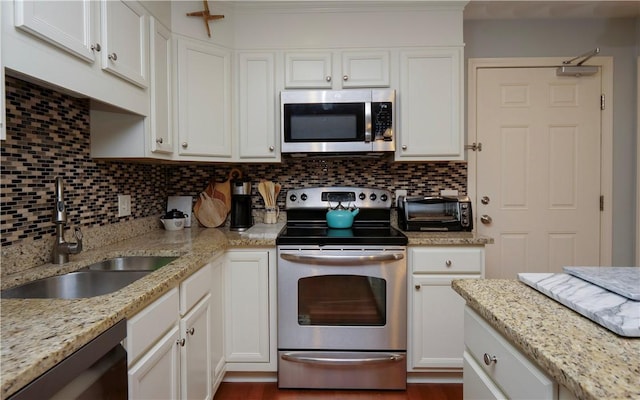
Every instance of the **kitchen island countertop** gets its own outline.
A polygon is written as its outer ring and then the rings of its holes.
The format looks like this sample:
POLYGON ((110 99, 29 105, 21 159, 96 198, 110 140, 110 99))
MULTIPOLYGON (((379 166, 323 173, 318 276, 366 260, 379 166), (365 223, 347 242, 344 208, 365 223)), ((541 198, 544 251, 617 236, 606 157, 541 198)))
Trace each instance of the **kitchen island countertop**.
POLYGON ((640 399, 640 339, 627 338, 619 336, 516 280, 485 279, 481 280, 454 280, 452 286, 466 301, 469 306, 556 381, 567 388, 579 399, 640 399))
MULTIPOLYGON (((135 238, 122 241, 96 249, 85 251, 73 257, 71 262, 61 265, 47 264, 2 277, 1 289, 4 289, 45 277, 74 271, 92 263, 119 256, 179 256, 177 260, 118 291, 106 295, 82 299, 0 299, 1 375, 1 387, 0 398, 5 399, 84 345, 123 318, 131 317, 197 270, 208 261, 221 254, 228 248, 241 247, 275 247, 275 237, 256 238, 223 228, 211 229, 193 228, 170 232, 160 229, 154 230, 135 238)), ((453 233, 447 234, 406 232, 410 245, 484 245, 488 240, 469 233, 453 233)))

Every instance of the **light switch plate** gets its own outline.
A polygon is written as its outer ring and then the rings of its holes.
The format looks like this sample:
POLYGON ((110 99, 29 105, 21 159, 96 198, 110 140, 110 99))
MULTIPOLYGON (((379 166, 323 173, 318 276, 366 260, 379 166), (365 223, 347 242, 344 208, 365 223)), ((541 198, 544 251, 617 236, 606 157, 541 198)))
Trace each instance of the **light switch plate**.
POLYGON ((131 214, 131 195, 118 195, 118 217, 123 217, 130 216, 131 214))

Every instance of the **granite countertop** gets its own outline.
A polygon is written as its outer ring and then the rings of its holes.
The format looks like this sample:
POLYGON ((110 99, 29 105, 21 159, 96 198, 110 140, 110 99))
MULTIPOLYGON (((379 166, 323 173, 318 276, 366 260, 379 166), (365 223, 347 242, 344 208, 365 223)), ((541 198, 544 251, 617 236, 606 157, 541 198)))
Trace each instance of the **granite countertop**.
POLYGON ((484 319, 556 381, 567 388, 579 399, 640 399, 640 340, 622 337, 604 328, 517 280, 492 280, 455 280, 452 285, 454 290, 462 296, 470 307, 481 315, 484 319))
MULTIPOLYGON (((111 294, 83 299, 0 299, 1 367, 1 387, 0 398, 4 399, 68 356, 123 318, 130 318, 164 293, 175 286, 210 260, 223 253, 227 248, 240 247, 275 247, 275 235, 263 226, 257 226, 259 234, 233 232, 223 228, 209 229, 195 227, 173 232, 158 229, 134 238, 96 249, 83 252, 73 257, 72 261, 63 265, 47 264, 3 277, 0 286, 4 289, 45 277, 63 274, 112 257, 139 255, 180 256, 177 260, 122 289, 111 294)), ((489 239, 476 237, 473 233, 424 233, 404 232, 409 238, 409 245, 484 245, 489 239)))

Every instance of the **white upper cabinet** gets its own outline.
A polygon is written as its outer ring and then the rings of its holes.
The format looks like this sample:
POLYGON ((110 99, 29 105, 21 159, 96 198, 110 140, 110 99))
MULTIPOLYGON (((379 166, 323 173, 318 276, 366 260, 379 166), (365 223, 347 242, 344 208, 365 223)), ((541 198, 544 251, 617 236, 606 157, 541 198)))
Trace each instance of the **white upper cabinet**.
POLYGON ((444 47, 402 51, 400 57, 398 105, 400 112, 398 131, 399 138, 395 156, 396 161, 462 160, 464 156, 463 151, 463 93, 462 76, 463 66, 462 47, 444 47))
POLYGON ((237 97, 238 101, 239 159, 249 161, 280 161, 279 138, 276 120, 278 113, 277 104, 275 65, 275 52, 241 52, 238 56, 238 64, 239 77, 237 97))
POLYGON ((351 51, 342 53, 342 74, 341 78, 343 88, 374 87, 389 87, 390 82, 389 51, 351 51))
POLYGON ((231 123, 231 51, 201 41, 180 37, 177 41, 177 85, 178 91, 177 116, 178 148, 179 160, 227 161, 232 157, 231 123))
POLYGON ((148 36, 147 17, 144 9, 138 2, 120 1, 112 1, 101 1, 101 40, 102 44, 101 55, 103 69, 135 84, 141 87, 148 87, 148 36))
POLYGON ((291 52, 285 54, 285 88, 305 88, 334 89, 368 87, 388 87, 390 83, 389 57, 389 51, 350 51, 334 52, 330 51, 316 52, 291 52))
POLYGON ((172 153, 174 144, 173 137, 173 118, 172 95, 173 91, 172 76, 173 66, 171 32, 155 18, 151 17, 150 22, 150 93, 151 97, 150 112, 150 139, 151 151, 155 153, 172 153))
POLYGON ((95 51, 96 47, 93 16, 95 12, 91 9, 98 6, 95 1, 87 0, 65 1, 56 2, 50 1, 33 1, 15 0, 15 27, 35 35, 90 63, 94 62, 96 58, 95 51))
POLYGON ((9 73, 18 72, 22 76, 30 77, 136 114, 145 116, 149 115, 148 70, 148 34, 149 30, 147 14, 138 2, 114 0, 34 1, 1 1, 3 25, 2 40, 3 61, 9 73))
POLYGON ((285 54, 285 88, 310 88, 331 89, 333 77, 332 74, 332 52, 323 52, 321 53, 289 53, 285 54))

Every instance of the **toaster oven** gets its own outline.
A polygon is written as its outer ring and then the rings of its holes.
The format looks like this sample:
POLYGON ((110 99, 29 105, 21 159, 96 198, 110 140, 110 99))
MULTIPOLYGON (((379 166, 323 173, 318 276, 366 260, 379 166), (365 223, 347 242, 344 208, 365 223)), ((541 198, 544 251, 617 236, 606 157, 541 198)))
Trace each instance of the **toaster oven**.
POLYGON ((407 231, 471 231, 473 228, 473 222, 471 202, 468 196, 456 196, 450 197, 446 196, 424 197, 421 196, 413 197, 402 196, 398 198, 398 222, 401 229, 407 231))

